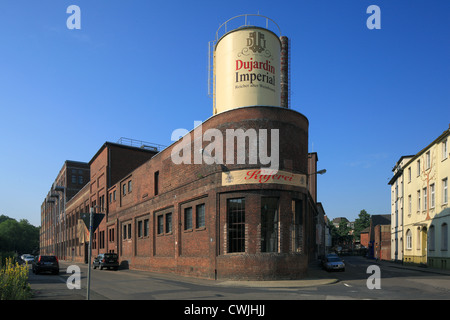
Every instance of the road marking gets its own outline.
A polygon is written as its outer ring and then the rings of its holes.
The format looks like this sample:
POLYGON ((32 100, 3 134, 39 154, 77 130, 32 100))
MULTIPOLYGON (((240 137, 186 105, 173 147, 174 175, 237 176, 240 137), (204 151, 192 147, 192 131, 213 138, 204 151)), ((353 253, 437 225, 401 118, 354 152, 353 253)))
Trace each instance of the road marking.
POLYGON ((348 287, 352 287, 352 286, 346 283, 343 284, 348 287))

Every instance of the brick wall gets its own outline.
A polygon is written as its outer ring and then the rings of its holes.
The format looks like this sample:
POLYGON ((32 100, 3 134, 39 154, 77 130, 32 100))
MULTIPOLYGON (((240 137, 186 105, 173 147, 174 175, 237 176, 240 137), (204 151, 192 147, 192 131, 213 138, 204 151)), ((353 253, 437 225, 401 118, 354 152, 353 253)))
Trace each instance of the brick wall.
MULTIPOLYGON (((222 186, 222 171, 265 167, 259 161, 255 164, 195 164, 174 164, 170 154, 175 148, 179 148, 185 139, 191 139, 187 148, 191 153, 191 162, 194 162, 197 132, 193 131, 149 160, 134 163, 135 168, 131 170, 122 169, 133 158, 126 154, 132 151, 123 150, 117 161, 109 161, 111 168, 107 171, 108 159, 107 148, 101 149, 91 162, 90 202, 97 201, 105 195, 106 216, 95 235, 98 242, 100 232, 105 233, 105 246, 101 248, 97 242, 93 254, 112 251, 117 252, 122 262, 130 267, 161 272, 171 272, 198 277, 213 278, 273 279, 278 278, 297 278, 304 275, 308 261, 315 252, 315 234, 314 211, 311 207, 311 196, 306 188, 271 183, 258 185, 240 185, 222 186), (229 253, 227 247, 228 240, 227 200, 234 198, 245 198, 245 229, 244 253, 229 253), (274 252, 262 252, 261 243, 262 239, 261 205, 263 197, 274 197, 278 199, 276 233, 271 240, 276 242, 274 252), (293 203, 301 199, 303 220, 301 231, 303 237, 301 250, 293 253, 293 203), (205 212, 204 225, 198 226, 196 207, 204 204, 205 212), (187 224, 185 214, 192 207, 191 225, 187 224), (148 229, 144 236, 142 227, 148 222, 148 229), (154 184, 156 171, 158 175, 158 185, 154 184), (108 184, 107 176, 116 183, 108 184), (133 188, 128 189, 129 182, 133 188)), ((226 129, 256 129, 279 130, 279 169, 305 175, 308 171, 308 120, 302 115, 290 109, 269 107, 249 107, 236 109, 213 116, 202 124, 202 130, 216 129, 226 138, 226 129)), ((223 159, 226 163, 226 143, 223 147, 223 159)), ((201 147, 206 148, 211 142, 203 141, 201 147)), ((235 143, 234 156, 236 161, 238 151, 235 143)))

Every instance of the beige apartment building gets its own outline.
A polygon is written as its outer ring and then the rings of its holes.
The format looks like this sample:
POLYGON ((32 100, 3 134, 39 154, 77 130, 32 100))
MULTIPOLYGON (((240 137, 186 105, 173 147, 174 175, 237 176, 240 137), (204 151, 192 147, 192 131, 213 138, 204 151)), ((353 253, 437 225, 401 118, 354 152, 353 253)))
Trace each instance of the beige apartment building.
POLYGON ((448 147, 450 132, 450 127, 427 146, 415 155, 401 157, 394 168, 394 177, 390 180, 391 190, 391 259, 410 263, 427 265, 433 267, 450 269, 450 260, 448 231, 450 223, 450 210, 448 200, 448 179, 450 175, 450 156, 448 147))

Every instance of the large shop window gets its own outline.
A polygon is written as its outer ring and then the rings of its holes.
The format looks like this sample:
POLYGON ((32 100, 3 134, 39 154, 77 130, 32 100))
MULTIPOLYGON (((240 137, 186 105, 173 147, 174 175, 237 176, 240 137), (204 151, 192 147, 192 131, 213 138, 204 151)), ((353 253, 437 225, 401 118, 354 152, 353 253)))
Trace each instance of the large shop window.
POLYGON ((278 198, 268 197, 261 199, 261 252, 278 252, 278 225, 279 217, 278 202, 278 198))
POLYGON ((227 222, 228 232, 227 236, 228 240, 228 253, 245 252, 245 198, 239 198, 237 199, 227 199, 227 222))

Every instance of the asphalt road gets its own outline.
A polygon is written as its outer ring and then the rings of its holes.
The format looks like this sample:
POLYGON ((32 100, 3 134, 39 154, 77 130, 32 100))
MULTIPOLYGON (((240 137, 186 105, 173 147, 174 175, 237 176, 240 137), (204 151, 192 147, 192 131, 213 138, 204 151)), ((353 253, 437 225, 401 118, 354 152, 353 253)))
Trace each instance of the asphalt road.
MULTIPOLYGON (((368 273, 368 267, 374 265, 374 261, 359 257, 344 257, 346 264, 346 272, 328 272, 315 268, 309 280, 286 282, 240 282, 218 281, 183 277, 175 275, 167 275, 135 270, 91 270, 91 283, 90 300, 178 300, 201 301, 212 300, 243 301, 286 300, 393 300, 397 299, 408 300, 415 299, 445 300, 450 299, 450 275, 427 272, 418 269, 414 270, 402 268, 394 264, 384 263, 377 264, 379 269, 380 280, 369 279, 369 284, 376 287, 372 289, 368 288, 368 278, 377 275, 372 272, 368 273), (317 279, 334 280, 317 282, 317 279)), ((71 274, 65 273, 71 262, 60 262, 61 273, 57 276, 48 274, 33 275, 30 270, 30 284, 34 294, 33 300, 86 300, 87 266, 83 264, 76 264, 80 267, 81 275, 81 289, 68 289, 67 283, 71 274)))

